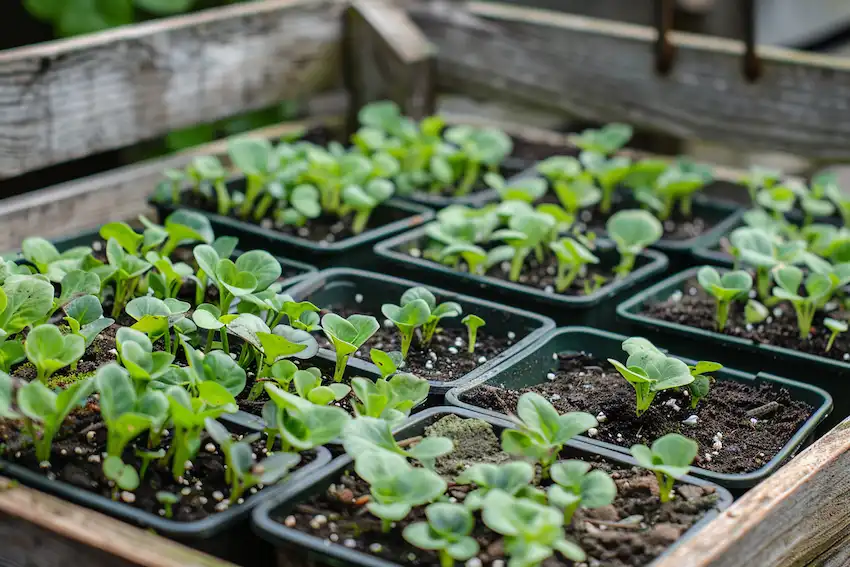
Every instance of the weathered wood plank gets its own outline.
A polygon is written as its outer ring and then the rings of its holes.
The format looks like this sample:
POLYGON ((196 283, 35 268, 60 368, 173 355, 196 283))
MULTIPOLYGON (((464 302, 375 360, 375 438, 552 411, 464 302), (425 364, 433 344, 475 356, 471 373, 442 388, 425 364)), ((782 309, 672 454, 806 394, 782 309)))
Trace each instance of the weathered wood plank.
POLYGON ((69 565, 82 565, 94 567, 236 567, 231 563, 214 558, 143 530, 62 500, 13 483, 0 477, 0 564, 15 567, 65 567, 69 565))
POLYGON ((407 0, 414 20, 438 48, 438 87, 469 95, 520 102, 604 122, 619 120, 684 138, 699 138, 738 147, 784 150, 797 154, 835 160, 850 158, 850 60, 765 47, 758 48, 765 72, 755 84, 747 82, 741 72, 742 42, 683 33, 669 34, 677 52, 673 71, 665 78, 654 74, 653 44, 655 31, 651 28, 485 2, 448 3, 431 0, 407 0))
POLYGON ((845 544, 850 523, 850 420, 846 420, 819 440, 765 481, 747 493, 724 513, 676 550, 656 567, 728 567, 753 566, 794 567, 808 564, 820 557, 839 558, 827 565, 843 565, 840 558, 848 555, 840 550, 845 544))
POLYGON ((356 116, 359 109, 369 102, 388 99, 398 103, 405 114, 420 119, 433 113, 435 100, 434 82, 435 60, 435 50, 401 7, 385 0, 352 0, 345 17, 345 57, 343 73, 352 100, 348 123, 349 129, 353 131, 357 124, 356 116))
MULTIPOLYGON (((69 235, 84 229, 93 228, 114 220, 129 219, 149 212, 146 200, 162 177, 162 172, 169 168, 183 168, 196 155, 221 155, 226 153, 226 141, 219 141, 189 149, 175 155, 143 162, 82 179, 47 188, 0 202, 0 250, 4 251, 19 248, 22 239, 35 233, 47 238, 69 235)), ((273 138, 317 124, 341 124, 339 117, 345 109, 338 103, 345 102, 337 99, 337 103, 326 108, 328 115, 309 121, 282 124, 250 132, 243 135, 273 138)))
POLYGON ((236 5, 112 30, 97 34, 0 52, 0 179, 103 151, 123 147, 182 127, 207 122, 322 91, 338 81, 343 0, 270 0, 236 5))

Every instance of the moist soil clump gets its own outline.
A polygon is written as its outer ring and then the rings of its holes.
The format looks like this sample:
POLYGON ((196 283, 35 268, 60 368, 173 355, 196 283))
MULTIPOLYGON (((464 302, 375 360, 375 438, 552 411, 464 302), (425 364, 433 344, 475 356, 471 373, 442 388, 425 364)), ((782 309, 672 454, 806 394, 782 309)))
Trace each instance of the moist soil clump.
MULTIPOLYGON (((169 467, 160 465, 155 459, 150 465, 137 490, 132 493, 118 492, 120 501, 147 512, 162 516, 163 507, 156 498, 156 492, 165 491, 180 496, 180 501, 173 506, 173 520, 184 522, 200 520, 226 509, 230 493, 229 485, 225 480, 225 460, 217 445, 214 451, 208 451, 205 447, 212 440, 207 436, 203 436, 199 453, 192 461, 192 468, 185 471, 182 483, 175 480, 169 467)), ((4 458, 41 474, 53 481, 61 481, 108 498, 113 498, 114 489, 103 474, 102 465, 106 443, 106 429, 100 420, 99 410, 95 402, 90 401, 86 407, 71 414, 53 444, 49 469, 41 468, 30 445, 12 448, 4 458), (88 433, 94 431, 94 437, 89 441, 88 433)), ((138 470, 143 463, 135 454, 136 443, 131 443, 121 459, 138 470)), ((259 461, 265 457, 265 440, 259 440, 252 445, 259 461)), ((301 453, 301 462, 290 474, 315 459, 315 452, 301 453)), ((10 439, 6 447, 13 447, 25 441, 19 433, 17 439, 10 439)), ((244 493, 243 497, 246 501, 261 489, 244 493)), ((6 434, 14 432, 12 428, 3 430, 6 434)), ((139 441, 139 448, 146 448, 143 441, 139 441)))
POLYGON ((805 402, 792 399, 789 390, 768 384, 751 385, 724 380, 715 381, 707 397, 701 400, 696 408, 692 408, 687 388, 679 391, 667 390, 659 392, 649 409, 640 418, 635 415, 636 399, 633 387, 606 361, 599 360, 585 354, 573 353, 559 355, 559 367, 537 386, 513 390, 485 385, 465 393, 461 398, 467 403, 507 414, 515 413, 521 394, 532 391, 544 396, 559 412, 584 411, 596 416, 599 423, 592 438, 628 448, 636 443, 647 444, 668 433, 679 433, 698 442, 701 448, 693 465, 709 470, 726 473, 745 473, 759 469, 781 450, 813 412, 813 408, 805 402), (770 407, 770 412, 755 419, 746 413, 752 409, 770 407))
MULTIPOLYGON (((404 365, 400 370, 428 380, 446 382, 458 379, 505 351, 523 337, 517 335, 513 340, 507 336, 499 337, 488 333, 486 325, 478 329, 474 353, 468 353, 468 333, 466 328, 442 327, 435 332, 429 345, 423 346, 421 340, 421 332, 417 330, 404 365)), ((401 334, 395 326, 385 322, 360 350, 352 356, 369 361, 369 351, 372 347, 387 352, 401 351, 401 334)), ((365 312, 338 306, 330 306, 329 311, 346 318, 353 314, 365 312)), ((328 339, 323 336, 317 336, 320 347, 333 349, 328 339)), ((385 320, 382 314, 364 313, 375 316, 380 322, 385 320)), ((323 315, 329 310, 322 310, 323 315)))
MULTIPOLYGON (((618 494, 613 504, 594 510, 580 510, 576 512, 570 526, 566 528, 567 537, 578 543, 588 555, 588 564, 610 567, 635 567, 645 565, 664 551, 716 505, 717 495, 713 486, 706 487, 677 484, 675 499, 662 505, 658 496, 658 487, 656 477, 647 471, 607 462, 596 457, 586 457, 594 466, 610 473, 617 486, 618 494)), ((390 532, 382 533, 380 520, 368 513, 365 507, 369 493, 369 486, 355 475, 344 475, 322 492, 274 519, 299 531, 324 539, 328 545, 340 545, 406 565, 439 565, 439 560, 435 552, 418 549, 406 542, 401 535, 405 526, 425 519, 424 507, 417 507, 403 520, 396 523, 390 532)), ((480 513, 476 513, 476 524, 472 535, 480 545, 478 557, 484 565, 506 560, 502 536, 487 529, 481 520, 480 513)), ((486 439, 465 464, 482 461, 500 462, 504 459, 498 443, 487 442, 499 439, 487 423, 458 432, 467 441, 467 433, 486 439), (490 456, 479 449, 489 446, 490 456)), ((449 483, 447 495, 462 503, 474 486, 449 483)), ((543 566, 574 565, 557 554, 544 562, 543 566)), ((449 416, 455 423, 474 421, 480 424, 485 422, 449 416)), ((447 433, 440 428, 437 432, 430 427, 426 434, 447 433)), ((563 454, 563 458, 575 458, 575 455, 563 454)))
MULTIPOLYGON (((746 322, 743 303, 737 302, 731 306, 727 325, 721 333, 787 349, 842 361, 850 361, 850 333, 838 334, 830 350, 826 351, 831 332, 824 324, 824 318, 828 316, 834 319, 847 320, 850 315, 844 311, 816 312, 808 339, 800 340, 796 312, 789 303, 784 302, 773 307, 771 315, 763 323, 751 325, 746 322)), ((645 304, 641 313, 652 318, 718 333, 715 324, 716 303, 694 279, 687 282, 681 292, 675 293, 665 301, 645 304)))

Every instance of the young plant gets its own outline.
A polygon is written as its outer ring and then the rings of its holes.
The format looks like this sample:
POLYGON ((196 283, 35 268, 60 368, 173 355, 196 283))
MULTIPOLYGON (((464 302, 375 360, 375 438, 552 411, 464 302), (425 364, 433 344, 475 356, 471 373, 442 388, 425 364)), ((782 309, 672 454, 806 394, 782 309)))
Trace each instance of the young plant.
POLYGON ((611 504, 616 496, 617 492, 616 485, 610 476, 600 469, 591 469, 591 465, 583 461, 573 460, 556 462, 549 471, 554 484, 548 488, 548 496, 550 504, 564 511, 564 524, 569 525, 576 510, 580 507, 590 509, 597 508, 611 504))
POLYGON ((381 327, 377 319, 371 316, 355 314, 345 319, 333 313, 328 313, 321 319, 322 329, 324 333, 334 346, 336 357, 336 364, 333 378, 335 382, 341 382, 343 378, 348 359, 355 352, 381 327))
POLYGON ((446 140, 457 146, 463 152, 463 174, 453 196, 463 196, 469 193, 475 186, 481 176, 482 166, 488 166, 492 169, 498 167, 511 152, 513 148, 513 143, 510 137, 500 130, 493 128, 477 128, 466 125, 449 127, 445 132, 446 140))
POLYGON ((99 277, 94 273, 81 270, 71 270, 64 275, 61 281, 60 288, 60 293, 58 297, 54 298, 52 307, 44 317, 42 322, 48 322, 57 310, 66 306, 81 296, 92 294, 97 294, 100 292, 101 284, 99 277))
POLYGON ((384 533, 389 532, 393 523, 404 519, 410 512, 413 507, 432 502, 441 496, 447 488, 446 481, 433 471, 425 468, 416 468, 410 465, 403 456, 381 450, 374 450, 357 454, 355 461, 355 470, 358 476, 369 484, 371 497, 366 509, 381 520, 384 533))
POLYGON ((729 239, 732 249, 733 256, 742 263, 756 268, 756 287, 759 298, 763 301, 769 300, 771 296, 772 269, 781 265, 790 265, 802 262, 805 246, 803 242, 797 241, 784 243, 778 242, 776 237, 763 229, 748 227, 741 227, 734 230, 730 235, 729 239))
POLYGON ((484 175, 484 182, 498 193, 502 201, 509 201, 513 200, 529 203, 533 203, 540 199, 545 195, 547 188, 546 181, 538 177, 523 177, 506 181, 500 174, 490 172, 484 175))
POLYGON ((163 337, 165 351, 174 354, 177 349, 177 342, 171 339, 171 328, 180 322, 191 307, 190 303, 171 298, 163 300, 150 296, 146 296, 132 299, 126 306, 126 312, 137 322, 130 328, 143 332, 154 342, 163 337))
POLYGON ((826 317, 824 320, 824 325, 831 333, 829 340, 825 349, 826 353, 830 351, 838 335, 848 330, 848 322, 826 317))
POLYGON ((613 359, 607 359, 615 368, 634 388, 636 395, 636 415, 641 416, 650 406, 658 392, 666 389, 677 388, 691 384, 695 380, 687 364, 678 359, 665 355, 647 340, 639 337, 632 337, 623 342, 622 347, 629 356, 625 365, 613 359))
POLYGON ((400 423, 409 415, 411 410, 426 399, 429 391, 428 381, 407 373, 398 373, 389 379, 381 379, 374 381, 360 377, 351 378, 352 389, 357 399, 351 402, 356 415, 379 418, 388 422, 394 426, 400 423))
POLYGON ((768 169, 756 166, 752 166, 747 176, 742 180, 743 184, 747 187, 751 201, 755 204, 757 193, 762 189, 769 189, 778 184, 782 177, 782 173, 780 171, 768 169))
POLYGON ((517 406, 517 416, 511 416, 511 420, 517 425, 517 429, 505 429, 502 434, 502 447, 505 452, 534 459, 540 463, 545 477, 549 475, 549 469, 566 443, 574 437, 585 432, 598 424, 595 417, 585 412, 570 412, 560 416, 551 403, 542 396, 533 392, 527 392, 520 397, 517 406))
POLYGON ((37 370, 37 379, 46 385, 48 380, 56 371, 75 363, 85 354, 86 342, 84 338, 75 334, 63 335, 59 328, 51 324, 42 324, 33 328, 27 336, 24 346, 27 357, 37 370))
POLYGON ((361 186, 355 185, 347 185, 342 192, 343 206, 341 210, 342 215, 349 209, 355 212, 352 224, 352 230, 353 234, 359 234, 365 230, 372 212, 381 204, 390 198, 396 189, 393 183, 386 179, 372 179, 361 186))
POLYGON ((396 326, 400 333, 402 338, 401 343, 401 353, 403 360, 407 357, 414 335, 416 329, 422 326, 429 320, 431 313, 428 303, 423 298, 408 298, 407 303, 403 295, 401 305, 387 304, 383 304, 381 308, 382 314, 396 326))
POLYGON ((402 355, 399 351, 386 352, 373 348, 370 351, 370 358, 375 365, 379 370, 383 379, 387 378, 393 374, 404 365, 404 360, 402 355))
POLYGON ((350 421, 350 417, 346 411, 338 407, 333 406, 317 405, 296 395, 288 393, 275 384, 266 382, 265 389, 271 400, 265 404, 262 412, 266 431, 269 435, 267 447, 271 448, 276 436, 279 435, 281 440, 281 450, 286 451, 293 449, 303 451, 325 444, 340 437, 346 423, 350 421))
POLYGON ((234 441, 233 437, 229 431, 214 419, 208 417, 205 421, 205 429, 216 444, 218 444, 224 456, 226 467, 225 476, 230 485, 230 504, 235 504, 244 495, 246 491, 260 484, 265 485, 271 485, 278 482, 292 470, 302 459, 297 453, 277 452, 261 461, 257 461, 251 444, 259 438, 259 434, 249 435, 238 441, 234 441))
POLYGON ((38 273, 46 276, 52 282, 60 282, 66 273, 73 270, 81 269, 84 260, 91 255, 91 247, 75 247, 60 253, 52 243, 40 237, 31 237, 22 240, 21 253, 24 259, 35 268, 38 273))
POLYGON ((114 237, 107 240, 106 253, 111 272, 110 278, 115 284, 113 299, 112 319, 116 319, 121 313, 127 304, 133 297, 139 284, 141 277, 151 269, 151 264, 131 253, 125 251, 114 237))
POLYGON ((553 190, 560 203, 567 212, 574 214, 580 209, 590 208, 598 203, 602 197, 602 192, 593 182, 589 174, 583 171, 581 164, 576 158, 569 156, 554 156, 546 159, 537 164, 536 169, 549 180, 553 190))
POLYGON ((437 458, 451 453, 454 447, 452 440, 445 437, 425 437, 409 448, 402 448, 395 440, 392 433, 392 426, 388 421, 373 417, 360 416, 350 421, 346 424, 342 438, 344 447, 347 453, 352 456, 374 451, 383 451, 392 453, 419 461, 426 469, 433 469, 437 458))
POLYGON ((669 219, 673 212, 674 206, 678 201, 680 213, 686 218, 690 218, 692 214, 692 199, 694 194, 702 189, 712 178, 710 171, 704 167, 680 161, 672 165, 661 175, 655 180, 654 194, 660 201, 662 205, 659 212, 659 219, 664 220, 669 219))
POLYGON ((588 264, 598 264, 601 260, 576 239, 565 237, 548 245, 557 258, 558 265, 555 283, 556 291, 562 293, 568 289, 588 264))
POLYGON ((516 498, 498 489, 489 493, 483 504, 482 519, 485 525, 492 530, 504 536, 505 551, 510 558, 509 567, 535 567, 558 551, 567 559, 578 562, 586 560, 586 554, 578 545, 566 538, 563 530, 564 516, 558 509, 524 498, 516 498))
POLYGON ((484 463, 475 463, 461 473, 454 481, 458 484, 475 484, 478 488, 468 493, 463 504, 471 510, 479 510, 490 491, 500 490, 512 496, 536 499, 542 496, 541 503, 545 503, 545 493, 530 485, 534 478, 534 467, 528 461, 512 461, 500 464, 484 463))
POLYGON ((164 512, 166 519, 171 519, 173 516, 173 506, 180 501, 180 496, 177 494, 165 491, 158 491, 156 494, 156 498, 159 503, 163 505, 164 512))
POLYGON ((429 505, 425 510, 427 521, 413 523, 405 527, 402 535, 405 540, 418 548, 428 550, 434 550, 438 552, 441 567, 453 567, 455 561, 465 561, 477 555, 479 548, 477 540, 470 536, 474 526, 474 516, 464 505, 440 502, 429 505))
POLYGON ((616 213, 609 218, 606 224, 608 235, 615 243, 620 256, 620 263, 614 270, 620 278, 627 276, 633 269, 638 255, 642 250, 658 241, 663 234, 663 228, 661 224, 651 213, 641 210, 624 210, 616 213))
POLYGON ((514 250, 509 276, 510 281, 518 282, 527 257, 533 250, 542 262, 542 253, 544 244, 551 238, 552 232, 557 222, 555 218, 549 214, 532 211, 527 212, 514 214, 510 218, 507 229, 496 230, 489 238, 493 241, 502 241, 514 250))
POLYGON ((227 171, 216 157, 212 156, 198 156, 193 159, 192 163, 188 166, 187 171, 189 178, 196 182, 196 190, 200 191, 201 186, 205 184, 213 186, 216 196, 216 213, 222 216, 226 216, 229 212, 231 208, 231 198, 228 190, 226 186, 227 171))
POLYGON ((192 312, 192 320, 199 329, 203 329, 207 331, 206 341, 203 349, 205 353, 209 352, 215 347, 219 347, 224 351, 229 352, 229 346, 226 325, 237 319, 238 315, 229 313, 222 315, 218 307, 208 303, 202 303, 192 312), (218 343, 213 342, 216 330, 220 338, 218 343))
POLYGON ((468 353, 472 354, 475 350, 478 329, 486 324, 483 318, 473 314, 469 314, 463 318, 461 322, 467 327, 468 335, 468 353))
POLYGON ((103 472, 105 477, 109 480, 113 482, 113 500, 118 500, 119 489, 131 492, 137 489, 140 483, 140 478, 138 473, 132 465, 125 464, 119 456, 108 456, 103 462, 103 472))
POLYGON ((585 169, 593 175, 602 191, 602 196, 599 208, 601 213, 608 214, 611 210, 615 191, 618 185, 624 180, 631 170, 633 160, 624 156, 618 156, 607 158, 602 154, 590 152, 583 152, 580 157, 585 169))
MULTIPOLYGON (((264 138, 235 138, 228 143, 228 153, 233 164, 245 175, 246 185, 245 192, 237 213, 241 218, 249 218, 254 209, 258 199, 272 179, 275 167, 274 150, 270 142, 264 138)), ((254 220, 261 220, 262 216, 254 220)))
POLYGON ((64 308, 65 315, 64 319, 72 334, 80 336, 84 339, 86 349, 90 346, 99 334, 114 323, 113 319, 104 317, 100 300, 95 295, 83 295, 67 304, 64 308))
POLYGON ((743 270, 726 272, 721 276, 714 267, 704 266, 698 271, 697 278, 700 286, 716 300, 717 308, 715 319, 718 331, 723 331, 728 320, 730 305, 735 301, 742 298, 746 298, 753 285, 753 280, 749 273, 743 270))
POLYGON ((688 473, 691 464, 698 453, 699 447, 696 442, 676 433, 669 433, 653 442, 651 448, 641 444, 633 445, 630 449, 632 455, 640 466, 655 473, 658 480, 659 492, 661 502, 669 502, 671 498, 675 480, 684 476, 688 473))
POLYGON ((773 288, 772 295, 780 300, 789 301, 795 309, 799 331, 799 336, 801 340, 807 339, 811 331, 812 322, 817 309, 829 300, 834 290, 834 285, 830 277, 820 273, 812 272, 804 279, 803 271, 794 266, 781 266, 773 271, 773 277, 777 285, 773 288), (799 293, 802 284, 807 295, 803 297, 799 293))
POLYGON ((625 146, 632 137, 633 133, 633 129, 630 125, 619 123, 610 123, 598 129, 586 129, 578 134, 572 134, 568 136, 568 141, 575 146, 586 152, 590 152, 608 156, 613 154, 625 146))
POLYGON ((282 271, 280 263, 269 253, 261 250, 255 250, 243 253, 234 262, 227 258, 222 258, 213 246, 203 244, 195 247, 193 253, 196 261, 206 277, 215 284, 219 292, 219 310, 221 314, 229 313, 234 298, 240 298, 266 289, 280 278, 282 271))
POLYGON ((700 400, 708 396, 714 378, 708 374, 724 368, 721 364, 709 361, 700 361, 694 366, 688 366, 690 372, 694 379, 688 386, 692 409, 696 408, 700 400))
POLYGON ((140 395, 145 391, 150 383, 163 377, 169 370, 174 358, 172 353, 153 351, 153 345, 149 337, 140 331, 125 327, 120 327, 116 334, 116 349, 118 353, 118 361, 127 371, 136 384, 136 392, 140 395))
POLYGON ((58 394, 39 381, 33 381, 21 386, 17 392, 17 402, 18 408, 23 417, 24 429, 32 438, 36 457, 39 462, 49 462, 53 439, 59 431, 68 415, 82 403, 92 392, 94 388, 94 381, 90 379, 82 379, 61 390, 58 394))
POLYGON ((321 372, 318 368, 309 368, 305 370, 297 370, 292 376, 292 381, 294 384, 297 395, 317 405, 327 405, 335 401, 343 400, 351 392, 352 388, 347 385, 335 383, 327 386, 323 386, 321 372))
POLYGON ((744 312, 747 324, 758 324, 766 320, 770 316, 770 312, 766 306, 760 302, 754 299, 749 299, 746 305, 744 312))
POLYGON ((406 291, 402 296, 401 300, 403 305, 407 302, 417 299, 423 299, 429 307, 429 316, 422 328, 422 342, 423 346, 428 346, 432 339, 439 323, 441 319, 445 318, 458 317, 462 312, 462 307, 456 302, 450 301, 438 304, 436 298, 427 288, 421 287, 415 287, 406 291))

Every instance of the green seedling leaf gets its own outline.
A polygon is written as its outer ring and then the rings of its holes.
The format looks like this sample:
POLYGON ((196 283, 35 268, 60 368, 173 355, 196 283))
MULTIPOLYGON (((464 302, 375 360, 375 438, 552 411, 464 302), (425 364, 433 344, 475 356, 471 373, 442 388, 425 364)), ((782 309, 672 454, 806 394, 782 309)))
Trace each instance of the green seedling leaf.
POLYGON ((656 440, 650 448, 645 445, 633 445, 630 450, 633 456, 641 467, 654 472, 658 479, 661 502, 667 502, 671 499, 672 491, 675 480, 684 476, 688 473, 690 466, 697 454, 699 447, 696 442, 676 433, 670 433, 656 440))

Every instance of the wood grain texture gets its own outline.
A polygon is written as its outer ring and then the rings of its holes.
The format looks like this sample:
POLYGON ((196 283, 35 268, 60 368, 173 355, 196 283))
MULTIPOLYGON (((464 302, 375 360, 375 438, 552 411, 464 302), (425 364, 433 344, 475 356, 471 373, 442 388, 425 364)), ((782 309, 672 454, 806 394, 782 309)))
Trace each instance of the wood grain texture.
POLYGON ((741 73, 743 44, 732 40, 680 33, 670 34, 677 51, 674 69, 664 78, 652 73, 654 29, 645 27, 492 3, 472 2, 466 4, 433 0, 407 0, 414 20, 438 48, 438 87, 472 96, 516 101, 602 122, 618 120, 683 138, 699 138, 738 147, 775 149, 827 160, 850 159, 850 60, 760 46, 764 74, 757 83, 748 83, 741 73))
POLYGON ((343 0, 270 0, 248 3, 116 29, 97 34, 0 52, 0 179, 159 136, 171 130, 215 120, 319 92, 338 81, 343 0))
POLYGON ((808 448, 764 482, 752 489, 725 512, 659 563, 656 567, 735 567, 748 566, 795 567, 810 564, 822 565, 816 559, 827 558, 830 566, 846 565, 847 532, 850 527, 850 420, 846 420, 808 448))
POLYGON ((352 100, 349 117, 349 129, 353 131, 357 127, 356 114, 361 107, 370 102, 387 99, 392 100, 400 106, 405 114, 420 119, 433 113, 435 100, 435 50, 404 10, 389 1, 381 0, 353 0, 346 12, 344 37, 345 45, 344 78, 352 100))
POLYGON ((99 567, 236 567, 231 563, 214 558, 143 530, 35 490, 11 483, 8 479, 0 478, 0 564, 11 567, 65 567, 72 565, 99 567))
MULTIPOLYGON (((226 141, 219 141, 193 148, 172 156, 150 160, 82 179, 47 188, 0 202, 0 250, 5 251, 19 248, 22 238, 36 234, 48 238, 70 235, 80 230, 94 228, 111 221, 134 218, 141 214, 150 213, 146 200, 162 177, 164 169, 185 167, 196 155, 226 155, 226 141)), ((341 120, 331 116, 340 116, 344 109, 344 101, 338 98, 335 104, 324 104, 324 110, 330 114, 314 120, 278 125, 253 131, 242 135, 275 138, 319 123, 340 125, 341 120)))

